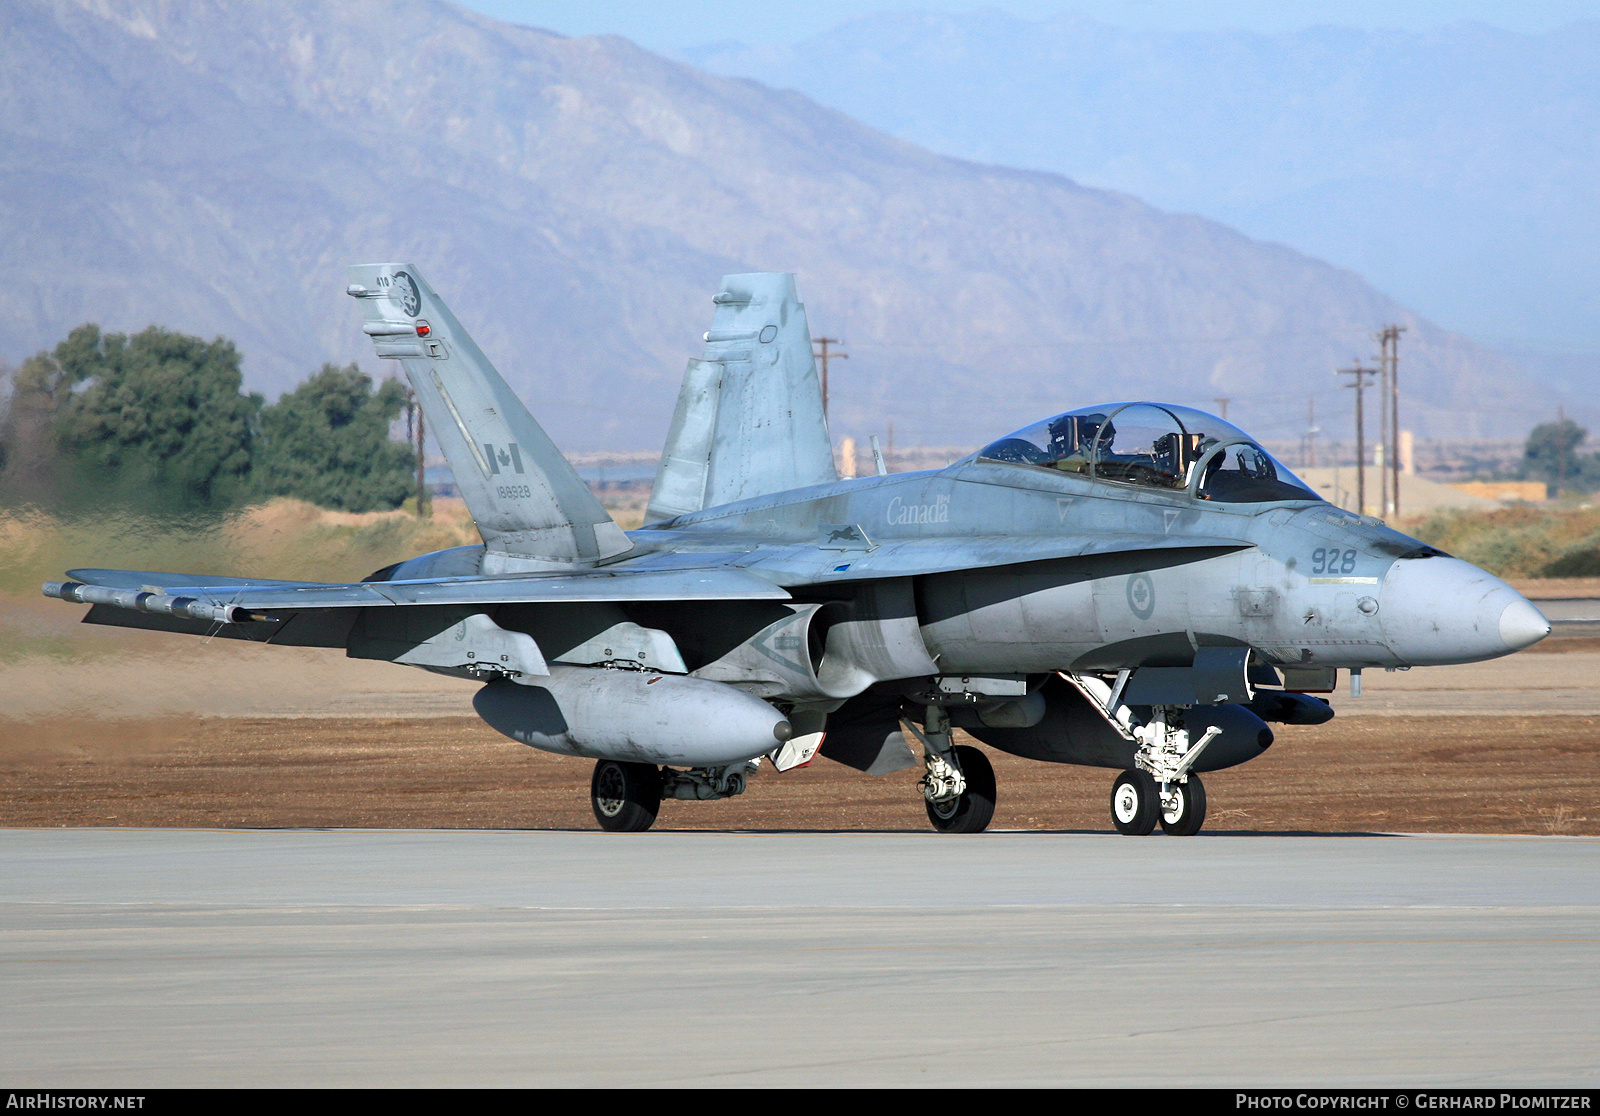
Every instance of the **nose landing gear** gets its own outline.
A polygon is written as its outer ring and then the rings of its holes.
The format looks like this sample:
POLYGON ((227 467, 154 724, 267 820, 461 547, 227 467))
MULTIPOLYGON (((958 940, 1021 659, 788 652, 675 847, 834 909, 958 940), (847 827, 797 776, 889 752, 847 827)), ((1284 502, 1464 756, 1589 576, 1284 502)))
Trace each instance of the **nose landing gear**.
POLYGON ((1141 835, 1151 833, 1157 820, 1169 835, 1186 836, 1198 833, 1204 821, 1206 802, 1204 789, 1198 777, 1190 773, 1195 762, 1222 730, 1213 724, 1192 746, 1180 707, 1154 706, 1147 723, 1133 726, 1125 735, 1136 741, 1135 769, 1125 772, 1114 784, 1111 803, 1113 822, 1120 834, 1141 835))
POLYGON ((1169 783, 1162 787, 1148 772, 1130 769, 1118 777, 1112 789, 1111 810, 1113 823, 1119 834, 1140 836, 1150 834, 1158 821, 1165 832, 1174 836, 1189 836, 1198 833, 1203 824, 1206 811, 1205 789, 1198 776, 1189 774, 1186 781, 1169 783))

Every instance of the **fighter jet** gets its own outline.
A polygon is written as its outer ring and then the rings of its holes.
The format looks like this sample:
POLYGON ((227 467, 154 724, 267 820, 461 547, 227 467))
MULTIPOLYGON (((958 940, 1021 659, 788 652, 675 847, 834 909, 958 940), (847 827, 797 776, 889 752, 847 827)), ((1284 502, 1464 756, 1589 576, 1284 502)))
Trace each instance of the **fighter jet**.
POLYGON ((1523 649, 1549 633, 1547 619, 1505 582, 1380 523, 1327 504, 1242 430, 1197 409, 1142 401, 1070 409, 996 440, 944 469, 841 479, 836 471, 805 319, 792 274, 731 274, 720 285, 703 358, 690 359, 642 530, 621 531, 414 265, 353 266, 346 293, 358 300, 378 356, 399 361, 451 466, 484 543, 417 556, 347 585, 84 568, 44 587, 45 595, 91 605, 86 622, 307 646, 483 681, 473 706, 496 731, 539 749, 594 760, 590 797, 601 828, 648 830, 664 798, 707 800, 742 794, 763 762, 781 773, 823 757, 876 776, 920 763, 927 818, 938 831, 974 834, 990 825, 997 797, 994 770, 982 749, 954 742, 956 727, 992 748, 1041 761, 1112 768, 1111 823, 1123 834, 1197 834, 1207 813, 1201 774, 1255 759, 1274 741, 1269 723, 1322 724, 1340 670, 1357 690, 1363 670, 1480 661, 1523 649))

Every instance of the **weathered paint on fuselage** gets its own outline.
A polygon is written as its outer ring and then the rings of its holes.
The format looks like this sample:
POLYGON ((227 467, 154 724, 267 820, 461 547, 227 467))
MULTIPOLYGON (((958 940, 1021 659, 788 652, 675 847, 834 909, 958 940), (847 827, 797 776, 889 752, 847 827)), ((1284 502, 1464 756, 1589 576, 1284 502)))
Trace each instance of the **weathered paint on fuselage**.
POLYGON ((916 575, 918 612, 927 646, 945 673, 1025 673, 1183 664, 1198 646, 1248 645, 1276 664, 1353 668, 1475 661, 1507 654, 1533 640, 1506 639, 1507 616, 1532 607, 1504 582, 1380 524, 1319 501, 1220 503, 1182 492, 1097 480, 1038 467, 968 459, 941 470, 851 480, 713 508, 630 534, 640 550, 617 565, 622 568, 667 549, 691 562, 696 552, 769 576, 801 597, 847 595, 849 582, 872 574, 872 550, 903 540, 940 540, 992 554, 984 568, 916 575), (1020 544, 1033 540, 1140 536, 1151 541, 1113 552, 1018 563, 1020 544), (843 526, 866 536, 853 545, 843 526))

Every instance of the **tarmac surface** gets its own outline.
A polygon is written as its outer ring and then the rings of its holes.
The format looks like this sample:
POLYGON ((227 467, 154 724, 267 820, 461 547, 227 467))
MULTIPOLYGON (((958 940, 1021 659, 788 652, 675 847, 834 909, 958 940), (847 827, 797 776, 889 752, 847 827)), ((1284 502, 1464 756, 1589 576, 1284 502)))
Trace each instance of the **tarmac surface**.
POLYGON ((14 1087, 305 1086, 1179 1085, 1428 1087, 1596 1086, 1600 1075, 1600 838, 1375 836, 1162 838, 1006 833, 960 838, 915 834, 598 833, 501 831, 0 829, 0 963, 7 1011, 0 1013, 0 1077, 14 1087))

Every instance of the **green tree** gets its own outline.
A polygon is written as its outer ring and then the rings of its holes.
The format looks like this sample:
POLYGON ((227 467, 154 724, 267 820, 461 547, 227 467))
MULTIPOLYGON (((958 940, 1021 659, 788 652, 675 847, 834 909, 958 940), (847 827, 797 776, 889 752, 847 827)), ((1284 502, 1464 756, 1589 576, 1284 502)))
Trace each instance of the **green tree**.
POLYGON ((1563 488, 1585 490, 1600 482, 1600 455, 1578 455, 1577 451, 1587 437, 1587 431, 1571 420, 1564 417, 1557 421, 1540 424, 1532 430, 1525 444, 1522 472, 1525 477, 1547 481, 1554 496, 1563 488))
POLYGON ((0 417, 0 451, 3 455, 3 469, 0 473, 0 490, 8 497, 48 503, 54 494, 58 452, 55 424, 60 399, 65 399, 65 375, 48 353, 41 352, 7 373, 10 384, 4 415, 0 417))
POLYGON ((171 513, 227 508, 243 496, 251 465, 253 426, 262 398, 241 393, 240 357, 232 342, 220 337, 210 341, 153 326, 135 335, 103 334, 95 324, 79 326, 51 352, 37 354, 18 369, 6 425, 11 474, 23 491, 46 492, 68 507, 122 506, 171 513))
POLYGON ((389 427, 404 407, 405 391, 398 381, 388 378, 374 392, 372 382, 354 363, 342 369, 330 364, 262 411, 256 451, 254 489, 262 496, 287 495, 336 509, 358 512, 397 507, 412 491, 413 461, 409 448, 389 439, 389 427))

